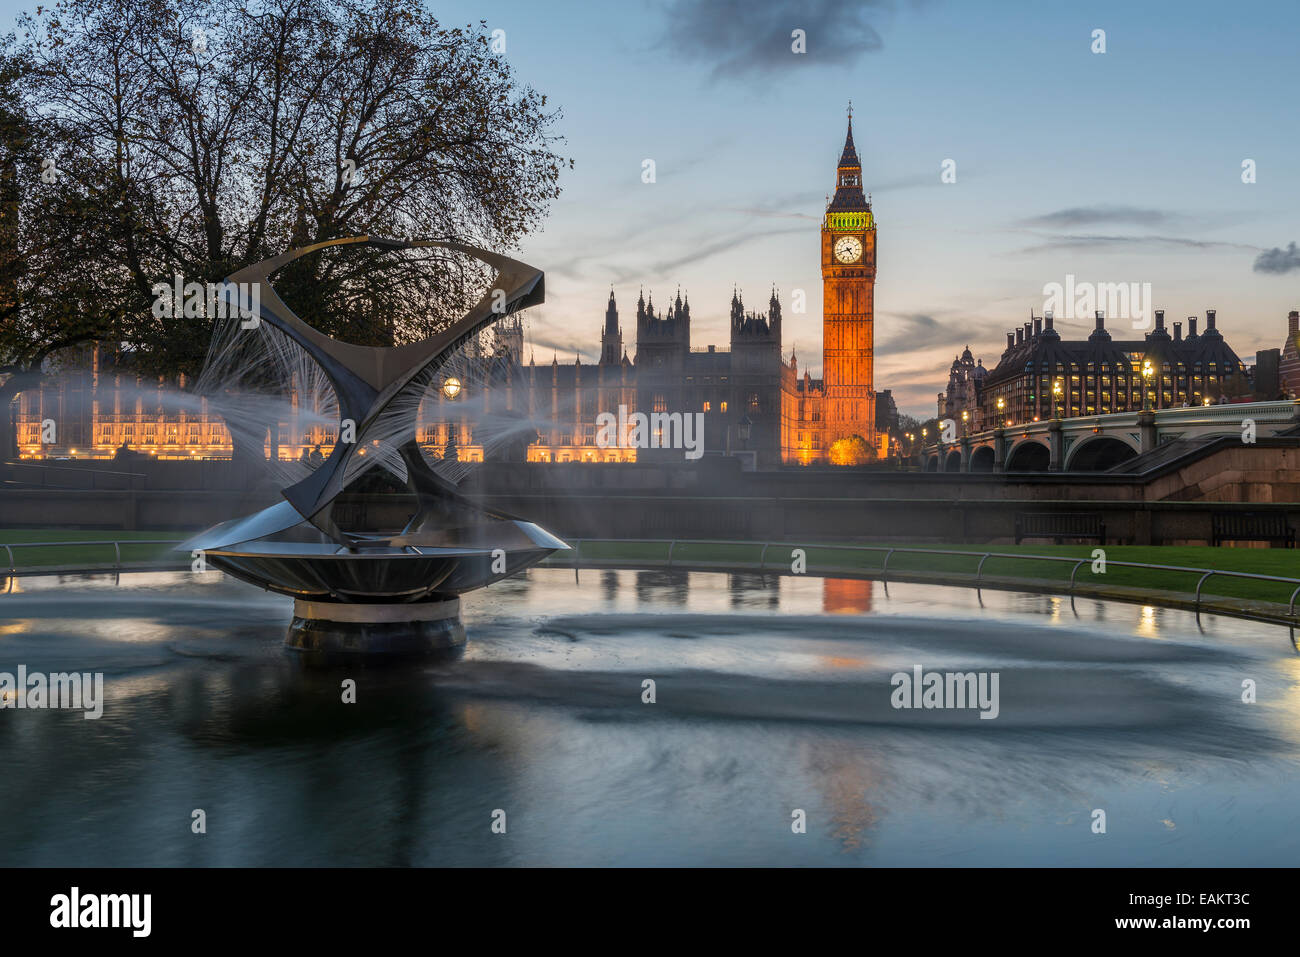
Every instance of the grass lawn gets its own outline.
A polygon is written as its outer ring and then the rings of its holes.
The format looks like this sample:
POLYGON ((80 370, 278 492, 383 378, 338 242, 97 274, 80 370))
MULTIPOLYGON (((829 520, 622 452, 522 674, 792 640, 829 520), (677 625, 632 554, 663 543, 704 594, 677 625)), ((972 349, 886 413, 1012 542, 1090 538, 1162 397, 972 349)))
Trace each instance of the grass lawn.
MULTIPOLYGON (((95 565, 113 566, 116 559, 112 541, 122 542, 121 559, 123 563, 152 562, 171 559, 168 545, 132 545, 127 543, 133 540, 153 541, 170 540, 182 541, 188 533, 165 531, 135 531, 101 530, 91 531, 35 529, 0 529, 0 545, 24 545, 35 542, 102 542, 106 544, 17 547, 13 549, 14 563, 19 570, 39 566, 64 566, 75 567, 95 565)), ((9 552, 0 546, 0 570, 8 570, 9 552)), ((175 558, 179 564, 185 558, 178 553, 175 558)))

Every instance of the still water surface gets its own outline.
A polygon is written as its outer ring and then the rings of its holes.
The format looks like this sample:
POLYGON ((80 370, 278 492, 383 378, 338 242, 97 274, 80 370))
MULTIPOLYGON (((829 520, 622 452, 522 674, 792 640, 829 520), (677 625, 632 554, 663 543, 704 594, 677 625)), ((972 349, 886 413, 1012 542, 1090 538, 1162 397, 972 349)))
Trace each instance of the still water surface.
POLYGON ((0 865, 1296 865, 1300 854, 1300 661, 1284 628, 1143 607, 984 591, 895 584, 726 574, 583 571, 535 570, 464 598, 469 645, 458 659, 392 668, 308 669, 281 646, 292 603, 212 573, 21 579, 0 600, 0 671, 103 671, 106 702, 99 721, 68 711, 0 710, 0 865), (998 672, 1001 710, 993 721, 972 710, 896 710, 890 704, 892 674, 924 670, 998 672), (345 678, 357 681, 357 704, 341 703, 345 678), (195 808, 206 811, 207 834, 190 832, 195 808), (642 703, 644 679, 655 680, 656 703, 642 703), (1094 809, 1105 810, 1106 834, 1093 833, 1094 809), (1246 679, 1255 682, 1257 703, 1241 701, 1246 679), (791 831, 796 809, 806 815, 806 834, 791 831), (497 810, 505 812, 506 834, 490 829, 497 810))

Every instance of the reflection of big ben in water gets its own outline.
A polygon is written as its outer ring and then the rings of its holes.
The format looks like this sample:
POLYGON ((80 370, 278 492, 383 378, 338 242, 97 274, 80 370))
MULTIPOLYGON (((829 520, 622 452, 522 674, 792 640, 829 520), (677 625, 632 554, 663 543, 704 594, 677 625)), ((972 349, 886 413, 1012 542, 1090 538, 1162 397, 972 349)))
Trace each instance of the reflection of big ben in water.
POLYGON ((873 580, 824 578, 823 583, 823 612, 829 614, 863 614, 870 613, 872 609, 873 580))
POLYGON ((874 284, 876 265, 876 226, 868 198, 863 194, 861 168, 852 137, 851 108, 845 145, 837 167, 836 191, 826 210, 822 231, 824 409, 827 448, 837 440, 858 434, 875 447, 875 398, 873 388, 873 350, 874 284))

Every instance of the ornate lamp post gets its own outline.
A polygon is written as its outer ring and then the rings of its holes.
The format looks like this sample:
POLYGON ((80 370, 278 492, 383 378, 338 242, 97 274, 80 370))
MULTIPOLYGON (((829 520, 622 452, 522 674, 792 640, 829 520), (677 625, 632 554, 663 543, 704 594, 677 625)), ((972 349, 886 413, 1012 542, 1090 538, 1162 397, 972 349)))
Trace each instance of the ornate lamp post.
MULTIPOLYGON (((458 431, 458 424, 454 415, 449 415, 445 421, 448 439, 442 450, 444 459, 454 460, 456 453, 456 438, 458 431)), ((443 396, 449 401, 455 401, 464 389, 460 380, 454 376, 448 376, 444 381, 441 388, 443 396)))
POLYGON ((1150 359, 1144 359, 1141 372, 1143 383, 1143 411, 1151 411, 1151 407, 1149 390, 1150 386, 1150 381, 1154 374, 1154 369, 1150 359))
POLYGON ((1010 420, 1008 419, 1004 420, 1005 401, 1004 397, 999 396, 996 401, 996 405, 998 413, 998 421, 1003 423, 1006 425, 1010 425, 1010 420))
POLYGON ((1056 418, 1061 418, 1060 411, 1060 400, 1063 393, 1063 387, 1062 380, 1059 378, 1054 381, 1052 389, 1054 416, 1056 418))
POLYGON ((963 435, 968 434, 969 413, 968 410, 963 409, 961 415, 963 426, 963 435))

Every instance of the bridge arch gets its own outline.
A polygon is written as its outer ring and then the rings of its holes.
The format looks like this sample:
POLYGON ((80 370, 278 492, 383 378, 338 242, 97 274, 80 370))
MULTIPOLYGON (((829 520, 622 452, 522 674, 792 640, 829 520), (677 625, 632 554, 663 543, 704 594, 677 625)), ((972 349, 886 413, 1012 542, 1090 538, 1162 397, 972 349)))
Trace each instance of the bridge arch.
POLYGON ((960 450, 955 450, 947 453, 944 462, 944 472, 961 472, 961 461, 962 455, 960 450))
POLYGON ((1071 451, 1066 463, 1066 469, 1070 471, 1097 472, 1106 470, 1136 457, 1140 450, 1130 441, 1114 436, 1099 435, 1088 438, 1077 444, 1071 451))
POLYGON ((994 449, 990 446, 980 446, 972 449, 969 467, 970 472, 992 472, 994 468, 994 449))
POLYGON ((925 465, 925 472, 939 472, 939 458, 937 454, 932 454, 927 458, 925 465))
POLYGON ((1025 439, 1015 445, 1008 456, 1006 466, 1006 471, 1048 471, 1050 467, 1050 450, 1046 444, 1032 439, 1025 439))

